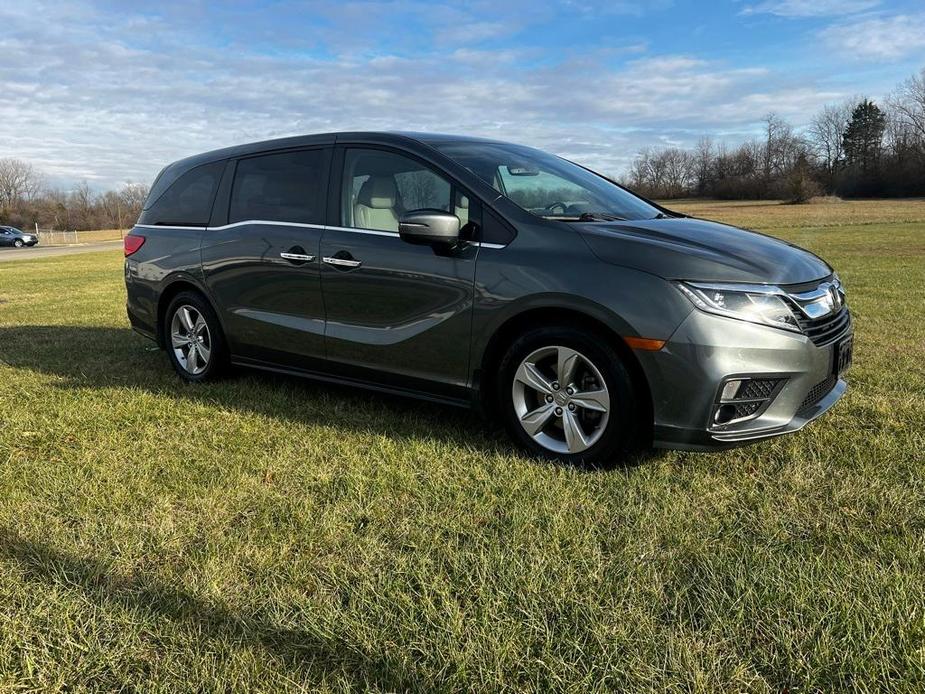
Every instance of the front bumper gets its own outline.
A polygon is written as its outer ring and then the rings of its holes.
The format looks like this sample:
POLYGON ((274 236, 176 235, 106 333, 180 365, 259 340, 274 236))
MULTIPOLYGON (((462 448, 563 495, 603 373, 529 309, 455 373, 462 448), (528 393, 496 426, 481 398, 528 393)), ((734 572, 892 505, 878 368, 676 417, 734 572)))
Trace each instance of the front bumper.
POLYGON ((847 387, 846 381, 835 375, 834 359, 837 346, 853 333, 851 324, 831 343, 819 347, 804 335, 694 310, 659 352, 637 352, 650 385, 654 415, 654 447, 688 450, 718 450, 797 431, 826 412, 841 398, 847 387), (783 379, 783 383, 768 404, 753 417, 723 425, 715 424, 714 417, 720 390, 727 379, 738 378, 783 379))

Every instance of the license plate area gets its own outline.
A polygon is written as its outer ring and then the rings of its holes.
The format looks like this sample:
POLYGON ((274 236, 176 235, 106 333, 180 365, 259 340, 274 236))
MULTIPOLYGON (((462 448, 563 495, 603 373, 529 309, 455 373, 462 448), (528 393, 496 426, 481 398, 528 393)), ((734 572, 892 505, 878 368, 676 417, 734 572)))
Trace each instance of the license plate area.
POLYGON ((850 336, 835 344, 833 364, 833 373, 840 378, 851 365, 853 356, 853 336, 850 336))

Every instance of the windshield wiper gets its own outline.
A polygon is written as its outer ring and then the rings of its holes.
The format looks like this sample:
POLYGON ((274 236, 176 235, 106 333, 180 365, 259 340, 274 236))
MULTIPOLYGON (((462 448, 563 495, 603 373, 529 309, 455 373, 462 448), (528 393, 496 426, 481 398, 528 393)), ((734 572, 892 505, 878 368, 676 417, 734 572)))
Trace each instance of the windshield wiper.
POLYGON ((578 221, 582 222, 597 221, 626 221, 626 218, 603 212, 584 212, 578 217, 578 221))

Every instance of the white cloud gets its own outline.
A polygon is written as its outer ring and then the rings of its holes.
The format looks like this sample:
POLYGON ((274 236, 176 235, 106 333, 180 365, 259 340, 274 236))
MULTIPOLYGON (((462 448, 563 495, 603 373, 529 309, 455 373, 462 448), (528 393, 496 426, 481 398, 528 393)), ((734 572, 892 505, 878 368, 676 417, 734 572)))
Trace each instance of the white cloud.
POLYGON ((741 14, 761 14, 765 13, 785 17, 818 17, 844 15, 851 14, 871 9, 879 5, 882 0, 766 0, 755 5, 746 6, 741 14))
POLYGON ((409 55, 352 50, 342 55, 307 52, 261 52, 243 44, 209 45, 204 37, 155 16, 102 14, 89 5, 69 3, 66 10, 57 4, 34 7, 32 14, 0 8, 0 54, 4 55, 0 78, 0 92, 12 98, 0 99, 0 155, 28 159, 57 181, 72 182, 84 178, 103 187, 129 180, 149 182, 161 166, 180 157, 226 145, 294 134, 354 129, 423 130, 466 133, 503 138, 543 147, 611 173, 622 171, 639 148, 667 141, 692 144, 705 131, 745 132, 771 109, 801 124, 824 103, 846 96, 836 91, 815 88, 800 74, 778 74, 768 69, 730 66, 685 55, 647 55, 628 62, 597 59, 592 50, 575 57, 533 62, 516 47, 501 53, 473 48, 409 55))
POLYGON ((919 14, 868 18, 850 22, 836 24, 823 30, 820 35, 826 45, 843 55, 860 60, 872 59, 884 61, 900 59, 917 51, 925 51, 925 13, 919 14))

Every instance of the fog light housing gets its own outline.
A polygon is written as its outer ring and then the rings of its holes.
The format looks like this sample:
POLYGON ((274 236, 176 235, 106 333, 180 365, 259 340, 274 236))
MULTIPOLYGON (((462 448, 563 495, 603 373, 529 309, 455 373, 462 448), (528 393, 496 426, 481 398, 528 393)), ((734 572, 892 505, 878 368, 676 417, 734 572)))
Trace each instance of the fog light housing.
POLYGON ((751 377, 740 377, 727 378, 719 387, 713 409, 711 421, 711 428, 715 429, 757 418, 768 408, 785 384, 787 378, 751 377))
POLYGON ((714 423, 716 424, 723 425, 728 423, 734 419, 736 414, 736 407, 731 404, 724 404, 717 407, 714 416, 714 423))
POLYGON ((734 399, 743 381, 734 379, 726 382, 721 391, 721 401, 730 401, 734 399))

